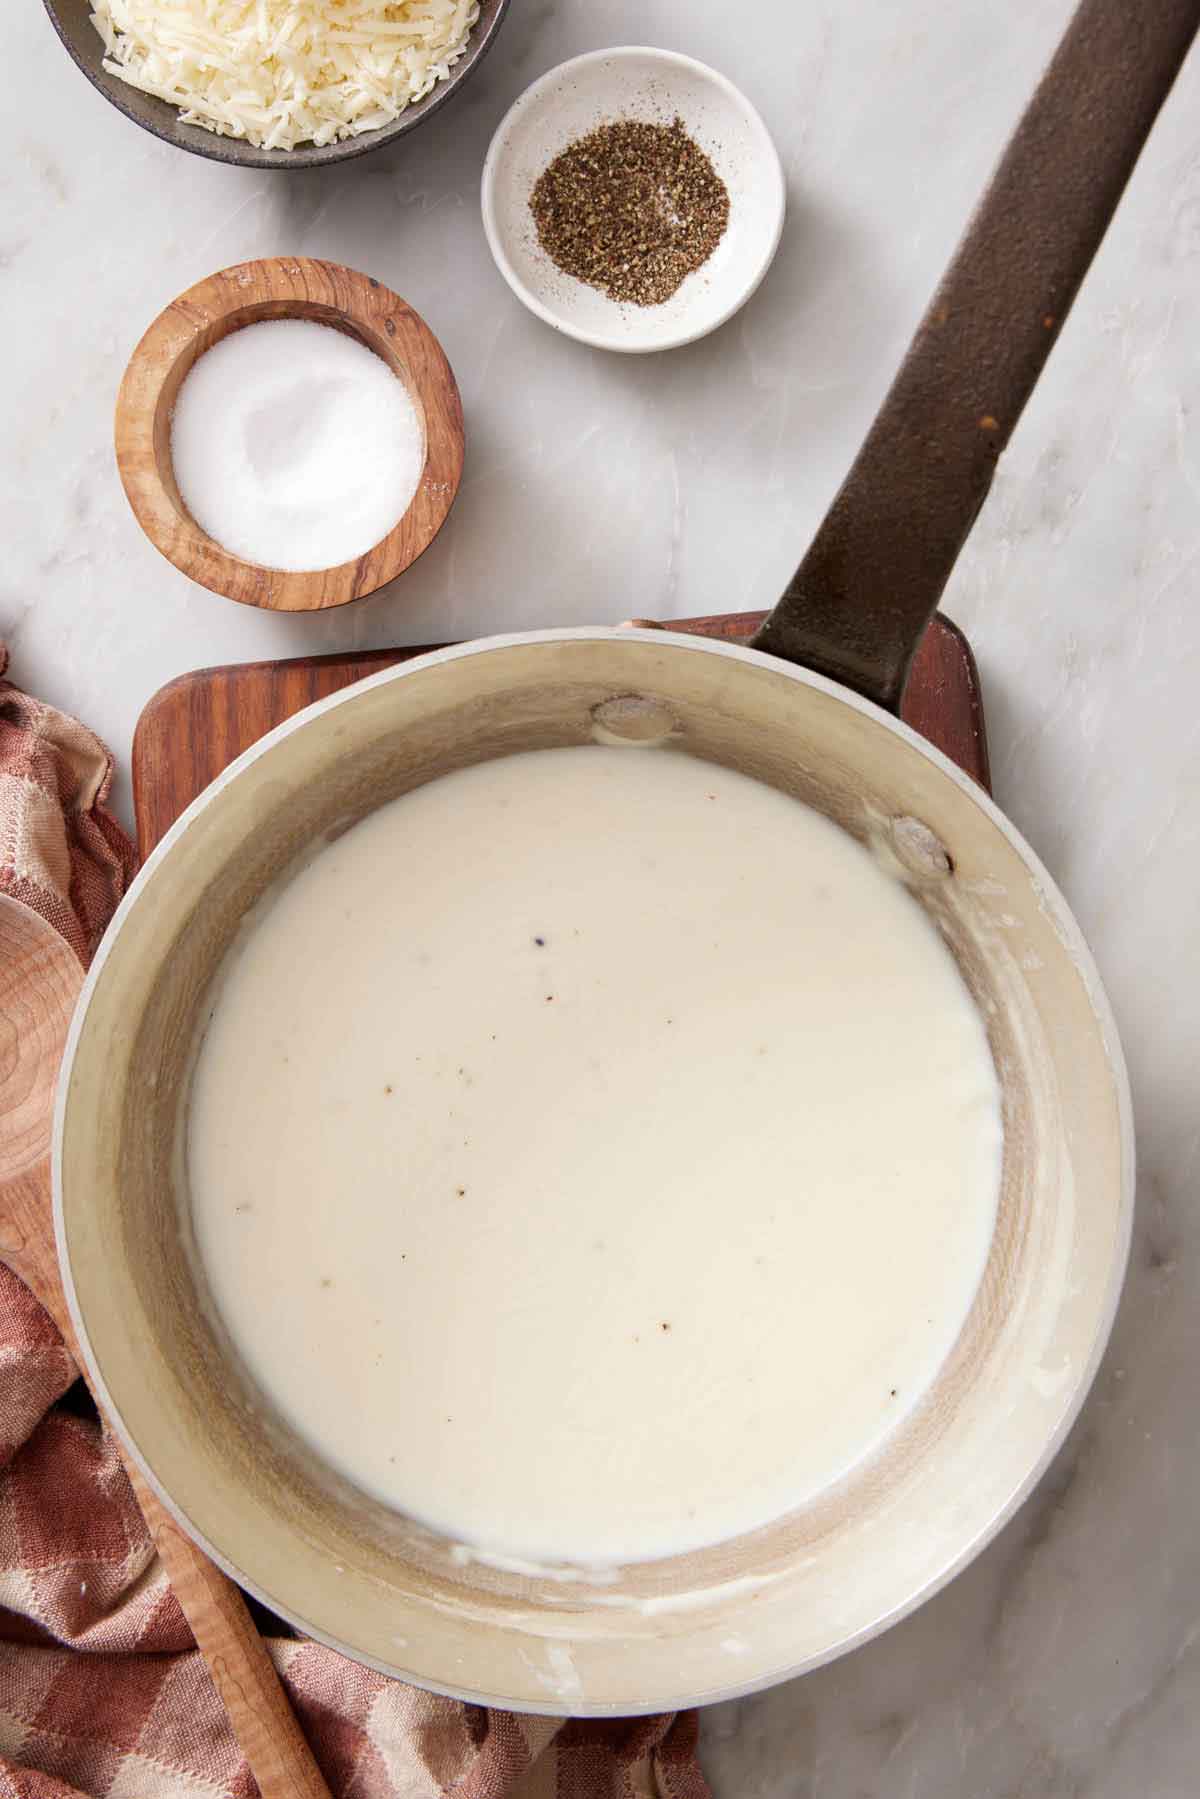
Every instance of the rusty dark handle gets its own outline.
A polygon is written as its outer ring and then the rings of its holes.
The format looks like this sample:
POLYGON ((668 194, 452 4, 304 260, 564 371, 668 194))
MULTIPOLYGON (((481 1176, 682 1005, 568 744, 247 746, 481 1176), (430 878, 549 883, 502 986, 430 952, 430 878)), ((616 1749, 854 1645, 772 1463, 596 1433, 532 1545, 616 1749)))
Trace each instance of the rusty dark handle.
POLYGON ((829 675, 890 709, 897 710, 911 658, 989 489, 995 466, 1025 405, 1200 23, 1200 0, 1083 0, 1001 159, 857 458, 791 583, 752 641, 754 646, 829 675))

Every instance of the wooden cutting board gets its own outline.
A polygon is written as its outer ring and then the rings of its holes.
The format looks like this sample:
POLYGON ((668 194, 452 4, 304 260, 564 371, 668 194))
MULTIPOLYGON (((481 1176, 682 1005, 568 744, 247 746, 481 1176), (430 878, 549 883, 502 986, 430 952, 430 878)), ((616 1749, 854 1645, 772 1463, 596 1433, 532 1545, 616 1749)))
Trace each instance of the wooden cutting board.
MULTIPOLYGON (((243 664, 196 671, 174 679, 153 697, 140 717, 133 744, 133 785, 138 840, 142 857, 147 856, 177 817, 225 766, 271 729, 307 705, 369 675, 423 653, 426 646, 243 664)), ((901 715, 984 787, 989 781, 985 728, 977 671, 969 645, 959 629, 939 614, 933 618, 916 656, 901 715)), ((763 614, 733 614, 674 622, 671 629, 730 640, 746 637, 759 623, 763 614)))

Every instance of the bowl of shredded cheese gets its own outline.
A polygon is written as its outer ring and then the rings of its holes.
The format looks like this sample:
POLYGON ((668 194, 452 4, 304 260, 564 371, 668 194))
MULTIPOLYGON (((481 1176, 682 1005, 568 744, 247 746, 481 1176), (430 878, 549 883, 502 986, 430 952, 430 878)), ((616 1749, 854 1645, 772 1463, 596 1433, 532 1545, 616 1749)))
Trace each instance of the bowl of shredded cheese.
POLYGON ((76 64, 105 97, 137 124, 176 146, 219 161, 257 168, 310 166, 343 160, 397 139, 439 108, 482 60, 502 21, 510 0, 44 0, 50 19, 76 64))

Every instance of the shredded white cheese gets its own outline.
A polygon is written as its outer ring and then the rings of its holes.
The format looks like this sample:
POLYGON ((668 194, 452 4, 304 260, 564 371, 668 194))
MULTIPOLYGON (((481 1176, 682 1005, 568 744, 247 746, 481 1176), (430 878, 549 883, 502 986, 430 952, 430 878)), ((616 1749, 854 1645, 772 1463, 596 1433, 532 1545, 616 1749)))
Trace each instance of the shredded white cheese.
POLYGON ((182 121, 268 149, 291 149, 304 142, 322 146, 385 125, 447 77, 480 14, 477 0, 93 0, 92 21, 105 43, 104 69, 131 85, 179 107, 182 121))

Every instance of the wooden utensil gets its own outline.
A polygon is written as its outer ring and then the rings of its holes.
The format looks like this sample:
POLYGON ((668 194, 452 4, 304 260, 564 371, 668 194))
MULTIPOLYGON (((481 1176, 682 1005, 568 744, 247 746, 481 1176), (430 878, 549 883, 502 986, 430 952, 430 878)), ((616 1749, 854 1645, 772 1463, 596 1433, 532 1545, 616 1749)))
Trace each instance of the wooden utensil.
MULTIPOLYGON (((55 1321, 79 1369, 83 1368, 59 1271, 53 1228, 49 1157, 54 1093, 68 1027, 84 974, 73 952, 48 922, 15 899, 0 894, 0 1257, 17 1273, 55 1321)), ((296 1721, 239 1590, 175 1524, 114 1435, 135 1494, 171 1582, 264 1799, 331 1799, 296 1721)))
POLYGON ((455 379, 438 340, 407 303, 372 278, 338 264, 289 256, 246 263, 212 275, 175 299, 150 326, 133 353, 118 394, 114 431, 118 468, 131 508, 148 537, 166 558, 197 583, 239 602, 279 611, 317 611, 364 597, 398 576, 427 549, 445 520, 458 489, 465 454, 462 409, 455 379), (228 334, 248 324, 280 318, 306 319, 334 327, 373 350, 405 386, 423 423, 427 455, 418 489, 406 512, 389 533, 365 555, 324 571, 281 571, 246 561, 215 542, 190 516, 178 490, 171 458, 171 417, 182 382, 199 357, 228 334))

